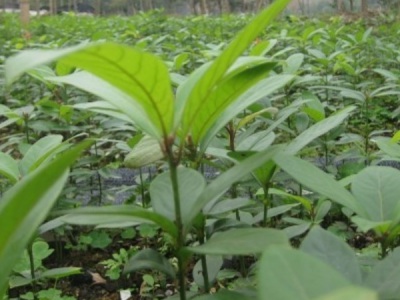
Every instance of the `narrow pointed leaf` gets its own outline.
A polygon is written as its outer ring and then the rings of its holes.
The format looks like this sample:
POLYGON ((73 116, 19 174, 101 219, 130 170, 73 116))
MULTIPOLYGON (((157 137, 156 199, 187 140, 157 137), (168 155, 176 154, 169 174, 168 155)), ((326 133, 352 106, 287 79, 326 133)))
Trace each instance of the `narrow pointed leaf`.
POLYGON ((233 63, 254 40, 258 35, 286 6, 291 0, 279 0, 274 2, 265 10, 255 17, 255 19, 243 29, 211 65, 204 74, 197 82, 186 99, 185 112, 183 115, 183 120, 184 136, 188 133, 191 128, 191 124, 195 121, 200 111, 204 110, 208 111, 212 105, 208 100, 210 93, 217 84, 219 84, 224 75, 233 63))
POLYGON ((91 207, 85 207, 61 212, 66 215, 60 218, 63 222, 67 223, 83 225, 97 225, 124 222, 150 222, 158 225, 166 232, 176 238, 177 233, 175 224, 163 216, 152 211, 144 209, 140 207, 132 205, 125 205, 123 206, 91 207))
POLYGON ((1 264, 0 283, 0 299, 4 294, 4 289, 8 281, 8 275, 20 257, 24 249, 33 236, 36 232, 37 228, 43 221, 61 192, 68 175, 68 168, 80 154, 89 144, 83 143, 60 155, 54 160, 48 164, 35 170, 20 181, 4 194, 0 202, 0 226, 1 230, 0 239, 0 260, 1 264))
POLYGON ((247 255, 261 253, 269 246, 276 245, 289 246, 288 240, 285 233, 279 230, 263 228, 239 228, 217 233, 212 236, 207 242, 199 246, 186 248, 191 252, 200 254, 221 255, 247 255))
POLYGON ((326 133, 332 129, 340 125, 350 114, 357 107, 353 106, 350 106, 333 115, 315 124, 303 132, 299 135, 291 142, 289 144, 285 150, 285 152, 291 154, 295 154, 303 148, 312 141, 326 133))
POLYGON ((299 158, 282 153, 280 153, 273 158, 276 164, 297 181, 312 190, 324 196, 333 201, 351 209, 356 212, 361 210, 350 192, 344 187, 330 176, 310 163, 299 158))
POLYGON ((95 101, 93 102, 79 103, 72 106, 75 109, 86 111, 91 111, 95 113, 103 114, 131 123, 132 123, 132 121, 126 114, 121 111, 115 106, 105 101, 95 101))
MULTIPOLYGON (((290 81, 294 77, 291 75, 276 75, 260 81, 224 110, 213 125, 208 131, 201 142, 201 151, 206 151, 207 146, 222 128, 233 118, 249 106, 257 101, 281 88, 290 81)), ((294 106, 292 107, 288 107, 282 110, 282 114, 279 115, 277 120, 268 128, 266 133, 271 132, 285 120, 294 112, 298 109, 294 106)))
POLYGON ((225 192, 230 188, 232 184, 240 180, 250 172, 262 165, 266 162, 272 159, 275 154, 282 148, 277 146, 273 146, 265 151, 260 152, 253 155, 230 169, 219 176, 207 186, 196 200, 189 214, 188 219, 193 220, 197 215, 208 203, 216 200, 225 192))
MULTIPOLYGON (((275 64, 267 61, 265 63, 247 68, 240 73, 223 81, 212 90, 204 101, 202 106, 192 114, 192 119, 189 119, 186 114, 190 112, 185 111, 183 122, 188 119, 190 124, 190 131, 194 144, 197 145, 224 110, 242 94, 248 89, 265 77, 275 64)), ((183 131, 189 126, 184 123, 183 126, 183 131)))

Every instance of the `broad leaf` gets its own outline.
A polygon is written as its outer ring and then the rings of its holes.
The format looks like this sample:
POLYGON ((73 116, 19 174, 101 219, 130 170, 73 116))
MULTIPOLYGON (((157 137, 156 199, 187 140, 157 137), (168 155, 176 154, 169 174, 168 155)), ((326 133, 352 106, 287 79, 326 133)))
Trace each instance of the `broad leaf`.
POLYGON ((319 259, 332 267, 340 273, 351 282, 355 284, 361 284, 362 279, 361 276, 361 270, 355 253, 348 244, 330 232, 322 229, 318 226, 314 226, 310 231, 302 243, 300 249, 314 257, 319 259))
MULTIPOLYGON (((213 284, 223 264, 223 258, 220 256, 205 256, 206 260, 207 267, 208 273, 208 281, 212 284, 213 284)), ((203 275, 202 262, 200 258, 196 263, 194 267, 192 272, 193 278, 196 284, 201 287, 204 287, 204 279, 203 275)))
POLYGON ((80 154, 90 144, 84 143, 60 155, 54 160, 48 164, 35 170, 20 181, 5 193, 0 204, 0 226, 1 230, 0 241, 0 259, 1 263, 0 284, 0 298, 3 297, 5 287, 8 281, 8 276, 13 267, 20 257, 23 250, 36 232, 37 228, 43 221, 61 192, 68 175, 68 168, 80 154))
POLYGON ((144 269, 152 270, 156 270, 166 274, 170 276, 171 278, 175 278, 175 272, 174 268, 168 260, 167 258, 166 258, 158 252, 152 249, 143 249, 129 259, 129 261, 125 264, 123 272, 128 273, 144 269))
POLYGON ((298 53, 297 53, 288 57, 285 62, 283 66, 283 73, 290 74, 296 74, 301 66, 304 60, 304 54, 298 53))
MULTIPOLYGON (((117 117, 121 119, 120 113, 126 116, 121 118, 133 124, 151 136, 156 138, 160 138, 160 133, 151 120, 147 116, 146 112, 140 104, 133 100, 126 94, 114 86, 103 80, 87 72, 82 71, 67 76, 47 78, 48 80, 60 82, 72 85, 97 96, 105 100, 109 103, 108 106, 101 103, 87 103, 89 109, 117 117), (105 113, 108 108, 109 112, 105 113)), ((77 108, 85 109, 87 106, 83 104, 76 104, 77 108)))
POLYGON ((331 200, 351 209, 354 211, 359 211, 361 210, 350 192, 344 187, 329 175, 308 162, 293 156, 281 153, 273 157, 276 164, 297 181, 312 190, 322 195, 327 197, 331 200))
POLYGON ((369 220, 379 222, 393 220, 398 218, 400 213, 400 205, 399 201, 400 189, 400 171, 389 167, 384 167, 375 166, 366 168, 356 175, 352 184, 352 192, 359 206, 363 208, 364 214, 358 213, 359 216, 369 220))
POLYGON ((6 65, 6 71, 7 81, 10 82, 24 72, 36 66, 60 59, 62 63, 85 70, 101 78, 127 95, 134 101, 137 101, 158 130, 159 136, 167 136, 171 131, 173 123, 174 108, 171 85, 167 68, 163 62, 155 56, 130 47, 109 42, 103 43, 87 44, 60 50, 35 50, 25 51, 7 60, 6 65))
POLYGON ((273 229, 261 228, 239 228, 217 233, 212 236, 205 244, 194 247, 186 248, 191 252, 200 254, 221 255, 247 255, 260 253, 270 246, 275 245, 284 245, 288 246, 288 240, 285 234, 281 231, 273 229))
MULTIPOLYGON (((206 182, 203 176, 195 170, 187 168, 178 168, 177 173, 179 188, 180 207, 182 220, 183 224, 186 225, 193 221, 192 215, 190 214, 198 197, 203 191, 206 185, 206 182)), ((154 211, 167 218, 172 221, 176 220, 174 201, 174 197, 170 175, 170 171, 159 175, 152 181, 149 190, 154 211)))
POLYGON ((375 291, 357 286, 351 286, 341 289, 337 290, 321 297, 319 297, 314 300, 379 300, 378 294, 375 291))
POLYGON ((398 279, 400 275, 400 248, 397 248, 385 258, 376 264, 371 271, 365 281, 365 284, 369 287, 377 291, 380 297, 379 299, 398 299, 400 292, 400 282, 398 279))
POLYGON ((134 168, 138 168, 155 162, 163 158, 165 156, 161 150, 159 142, 156 139, 149 136, 144 136, 133 148, 131 152, 125 157, 124 163, 127 167, 134 168))
POLYGON ((300 251, 283 247, 270 247, 263 253, 259 269, 258 283, 259 291, 259 299, 278 300, 286 300, 290 299, 303 300, 311 300, 325 295, 336 290, 350 286, 350 283, 339 273, 323 262, 300 251))
POLYGON ((398 159, 400 158, 400 145, 393 141, 388 139, 378 139, 376 142, 379 148, 388 155, 398 159))
POLYGON ((138 223, 148 222, 158 224, 163 230, 171 235, 171 236, 176 237, 177 231, 175 224, 160 214, 132 205, 126 205, 122 206, 92 207, 84 207, 65 211, 61 211, 64 215, 61 219, 62 222, 81 225, 100 225, 118 223, 131 223, 129 222, 138 223))
POLYGON ((19 180, 20 174, 18 167, 18 163, 9 155, 2 152, 0 152, 0 174, 4 176, 9 179, 12 184, 13 184, 19 180))

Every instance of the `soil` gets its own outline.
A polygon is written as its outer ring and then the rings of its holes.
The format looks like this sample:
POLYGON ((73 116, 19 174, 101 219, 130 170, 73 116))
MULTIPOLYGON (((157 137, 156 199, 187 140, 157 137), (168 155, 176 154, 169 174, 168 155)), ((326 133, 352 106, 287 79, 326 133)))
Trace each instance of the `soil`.
MULTIPOLYGON (((49 242, 51 248, 56 249, 62 249, 62 253, 53 252, 53 254, 44 260, 43 264, 48 269, 64 267, 78 267, 82 268, 82 274, 70 276, 56 281, 48 281, 36 289, 39 290, 51 288, 56 288, 62 291, 62 296, 73 296, 79 300, 120 300, 120 290, 127 289, 131 290, 131 296, 128 300, 149 299, 143 289, 143 284, 142 275, 146 273, 145 270, 143 273, 139 272, 129 274, 129 276, 122 276, 117 280, 111 280, 106 277, 106 267, 99 262, 112 258, 112 253, 118 253, 119 249, 123 248, 128 249, 130 245, 126 244, 116 243, 105 249, 95 249, 91 248, 86 251, 70 250, 65 248, 65 242, 61 240, 61 245, 56 246, 53 242, 49 242)), ((175 293, 174 283, 170 282, 165 288, 152 291, 152 295, 164 298, 175 293)), ((33 290, 31 286, 18 287, 9 291, 10 300, 33 290)), ((140 239, 136 239, 135 244, 143 243, 140 239)))

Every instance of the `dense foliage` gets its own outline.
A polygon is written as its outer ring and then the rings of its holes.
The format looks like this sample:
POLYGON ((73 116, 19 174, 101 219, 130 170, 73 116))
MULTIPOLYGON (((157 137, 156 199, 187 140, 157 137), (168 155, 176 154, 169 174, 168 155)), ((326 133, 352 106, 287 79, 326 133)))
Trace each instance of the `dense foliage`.
POLYGON ((397 36, 400 24, 393 16, 373 16, 367 19, 336 17, 309 20, 289 15, 264 27, 278 13, 282 0, 275 7, 264 12, 242 32, 238 33, 252 19, 248 16, 172 18, 157 11, 130 18, 103 18, 64 16, 35 19, 28 29, 22 30, 14 16, 0 15, 1 72, 0 119, 0 185, 5 192, 0 205, 0 228, 18 228, 0 241, 0 266, 12 272, 10 277, 0 277, 0 283, 13 287, 71 276, 82 271, 77 268, 46 269, 42 262, 51 252, 39 237, 53 230, 56 236, 66 238, 78 225, 99 226, 108 230, 84 230, 67 246, 75 251, 89 251, 130 239, 129 247, 122 247, 103 263, 108 279, 132 279, 129 288, 144 297, 155 297, 156 285, 165 291, 172 278, 182 300, 198 293, 220 290, 215 295, 201 295, 195 299, 273 299, 399 299, 400 285, 395 274, 399 273, 400 171, 393 167, 400 167, 399 96, 400 56, 397 36), (113 184, 126 166, 138 170, 129 172, 131 178, 119 185, 113 184), (13 252, 12 244, 18 236, 27 236, 17 244, 21 249, 29 243, 25 254, 13 252), (142 278, 143 290, 131 275, 141 269, 147 269, 142 278), (15 218, 15 209, 24 204, 24 218, 15 218), (31 193, 20 205, 17 200, 36 186, 38 193, 31 193), (11 256, 24 256, 16 266, 12 265, 11 256), (231 272, 227 273, 226 259, 235 262, 231 272), (41 223, 36 239, 29 239, 41 223), (28 220, 33 225, 24 233, 28 220), (78 144, 84 139, 90 139, 91 143, 78 144), (68 175, 67 168, 76 159, 68 175))

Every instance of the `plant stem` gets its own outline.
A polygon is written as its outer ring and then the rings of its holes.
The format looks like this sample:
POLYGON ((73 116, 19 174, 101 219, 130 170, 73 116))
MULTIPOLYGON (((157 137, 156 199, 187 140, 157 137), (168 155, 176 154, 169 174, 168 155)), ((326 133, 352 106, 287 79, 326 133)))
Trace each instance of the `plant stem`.
MULTIPOLYGON (((99 206, 101 206, 102 202, 102 184, 101 177, 98 171, 99 168, 97 166, 96 177, 98 182, 99 190, 99 206)), ((94 143, 95 154, 98 158, 99 155, 98 154, 97 142, 94 143)))
POLYGON ((139 170, 140 186, 140 190, 142 203, 142 207, 145 208, 147 207, 147 203, 146 205, 145 200, 144 186, 143 179, 142 169, 140 166, 139 170))
MULTIPOLYGON (((205 255, 203 255, 200 257, 202 268, 202 273, 204 284, 204 288, 206 293, 209 293, 210 289, 210 286, 208 274, 207 260, 205 255)), ((205 240, 204 236, 205 226, 205 218, 202 222, 202 225, 199 231, 199 242, 201 245, 204 244, 205 240)))
POLYGON ((267 223, 268 211, 270 203, 268 195, 269 187, 269 183, 267 183, 267 184, 263 186, 264 195, 264 199, 263 204, 264 204, 263 221, 263 227, 267 227, 267 223))
POLYGON ((36 282, 35 267, 34 262, 33 247, 33 243, 30 243, 27 248, 27 250, 29 258, 30 266, 30 270, 32 281, 32 290, 34 297, 34 299, 37 299, 36 292, 36 282))
POLYGON ((177 174, 177 166, 178 164, 174 157, 172 145, 166 145, 166 152, 168 159, 170 175, 173 193, 175 213, 175 220, 178 231, 178 234, 176 244, 176 254, 178 261, 178 272, 179 288, 180 300, 186 300, 186 277, 185 279, 186 270, 184 258, 182 251, 184 247, 185 238, 184 234, 184 230, 182 220, 180 201, 179 188, 179 184, 177 174))
POLYGON ((366 97, 365 102, 365 125, 364 136, 365 142, 364 149, 365 155, 367 159, 366 165, 369 165, 369 130, 370 132, 369 123, 369 101, 368 97, 366 97))
POLYGON ((25 125, 24 123, 25 126, 24 127, 26 139, 26 141, 29 145, 29 127, 28 125, 29 121, 29 117, 27 117, 29 116, 25 117, 25 123, 24 121, 25 125))

